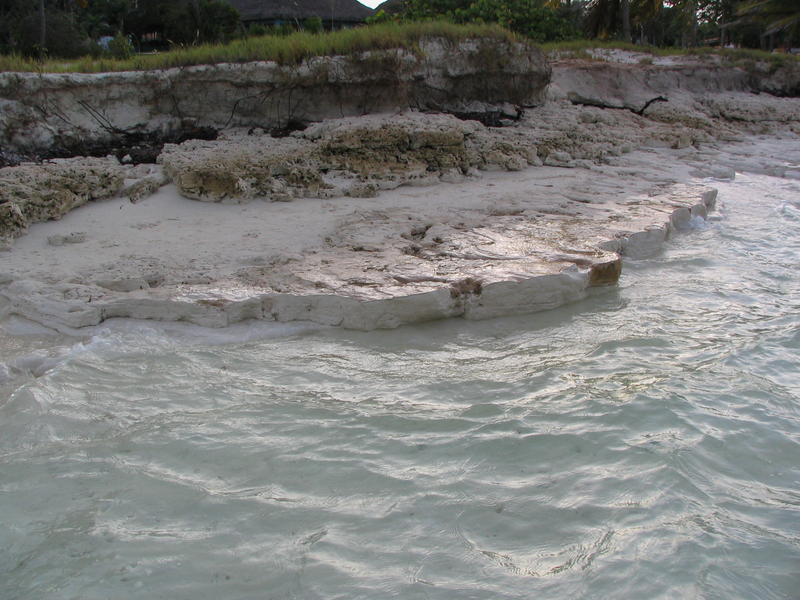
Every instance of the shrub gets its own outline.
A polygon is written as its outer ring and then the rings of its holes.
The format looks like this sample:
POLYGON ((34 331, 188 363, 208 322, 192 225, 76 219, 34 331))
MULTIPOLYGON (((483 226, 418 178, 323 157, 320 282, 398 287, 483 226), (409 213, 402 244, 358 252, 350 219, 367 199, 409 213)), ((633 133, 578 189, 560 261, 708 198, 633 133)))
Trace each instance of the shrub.
POLYGON ((303 23, 303 30, 312 34, 321 33, 323 30, 323 22, 321 18, 316 16, 306 19, 303 23))
POLYGON ((468 2, 457 0, 408 0, 406 4, 406 16, 410 18, 447 18, 459 23, 495 23, 538 42, 558 41, 579 37, 579 31, 569 18, 564 15, 530 0, 475 0, 468 2))
POLYGON ((134 54, 134 49, 128 37, 119 32, 108 44, 108 50, 110 55, 115 59, 124 60, 130 59, 134 54))
POLYGON ((395 19, 393 16, 387 13, 383 9, 379 9, 376 13, 366 18, 365 22, 369 25, 379 24, 389 22, 395 19))
POLYGON ((253 36, 254 37, 266 35, 268 32, 268 27, 262 24, 251 24, 248 28, 247 32, 249 36, 253 36))

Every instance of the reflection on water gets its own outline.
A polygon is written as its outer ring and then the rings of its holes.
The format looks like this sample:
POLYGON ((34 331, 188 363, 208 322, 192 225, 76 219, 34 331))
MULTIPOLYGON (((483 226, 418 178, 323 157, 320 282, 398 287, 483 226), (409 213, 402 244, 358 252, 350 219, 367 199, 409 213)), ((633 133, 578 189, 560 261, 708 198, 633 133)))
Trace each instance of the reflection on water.
MULTIPOLYGON (((733 183, 720 183, 721 213, 706 227, 682 238, 656 259, 627 263, 622 286, 550 313, 480 322, 453 321, 367 333, 321 329, 288 331, 243 342, 210 344, 151 326, 121 325, 58 356, 58 366, 41 377, 15 378, 0 409, 0 598, 320 598, 790 598, 800 584, 800 283, 796 269, 800 249, 800 183, 761 176, 742 176, 733 183)), ((56 342, 25 337, 17 354, 36 354, 56 342)))

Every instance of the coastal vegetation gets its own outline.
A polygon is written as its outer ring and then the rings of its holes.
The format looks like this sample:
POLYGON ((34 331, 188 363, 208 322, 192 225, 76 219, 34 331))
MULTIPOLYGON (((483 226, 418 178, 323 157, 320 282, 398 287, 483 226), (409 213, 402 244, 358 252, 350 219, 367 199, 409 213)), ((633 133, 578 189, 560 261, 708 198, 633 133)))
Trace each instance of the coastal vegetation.
MULTIPOLYGON (((220 63, 237 63, 255 61, 274 61, 282 65, 298 64, 307 59, 320 56, 349 55, 369 51, 400 48, 418 52, 420 40, 427 37, 443 38, 455 42, 472 38, 495 39, 509 41, 524 41, 528 39, 498 25, 477 23, 457 24, 447 21, 400 22, 389 21, 359 28, 317 33, 297 31, 287 35, 263 35, 233 40, 227 43, 194 45, 177 47, 168 52, 141 54, 130 52, 117 56, 87 56, 71 60, 54 58, 43 59, 14 54, 0 55, 0 71, 15 72, 87 73, 152 70, 220 63)), ((543 50, 580 58, 593 59, 586 51, 593 48, 630 50, 659 56, 680 55, 716 55, 729 62, 758 61, 778 66, 788 61, 798 61, 800 57, 751 49, 723 49, 707 47, 660 47, 649 45, 637 45, 616 40, 607 41, 579 39, 545 43, 541 45, 543 50)))
POLYGON ((758 60, 778 64, 791 59, 786 53, 770 54, 767 50, 800 46, 800 6, 792 0, 388 0, 360 27, 329 31, 320 16, 280 23, 243 23, 237 11, 225 0, 176 0, 167 3, 155 0, 0 0, 0 69, 4 71, 91 72, 160 69, 212 63, 266 60, 295 65, 307 58, 394 48, 416 50, 422 37, 435 36, 456 41, 476 36, 509 40, 528 40, 544 45, 546 49, 581 56, 581 51, 591 47, 610 47, 647 52, 655 55, 688 53, 702 55, 714 52, 731 61, 758 60))
POLYGON ((566 57, 583 58, 589 60, 597 59, 590 51, 595 50, 621 50, 649 55, 653 57, 686 56, 694 56, 702 59, 715 57, 728 64, 739 65, 751 62, 767 63, 775 68, 788 63, 800 62, 800 56, 787 53, 779 53, 749 48, 724 48, 709 46, 694 46, 686 47, 646 45, 616 40, 579 39, 539 44, 540 49, 550 54, 555 54, 566 57))
POLYGON ((796 0, 389 0, 386 5, 389 12, 379 13, 375 18, 425 19, 446 17, 456 22, 494 22, 541 42, 571 39, 616 40, 661 46, 733 45, 768 50, 800 44, 800 6, 796 0))
POLYGON ((226 62, 273 61, 283 65, 298 64, 306 59, 318 56, 348 55, 373 50, 401 48, 414 51, 423 37, 443 38, 455 42, 470 38, 498 39, 510 41, 519 40, 518 36, 498 25, 490 24, 477 24, 459 25, 444 21, 400 23, 390 22, 363 27, 322 33, 299 31, 286 35, 264 35, 237 39, 227 43, 194 45, 177 47, 168 52, 136 55, 118 58, 112 56, 96 57, 89 56, 73 60, 48 59, 44 60, 18 55, 0 55, 0 71, 101 72, 159 69, 226 62))

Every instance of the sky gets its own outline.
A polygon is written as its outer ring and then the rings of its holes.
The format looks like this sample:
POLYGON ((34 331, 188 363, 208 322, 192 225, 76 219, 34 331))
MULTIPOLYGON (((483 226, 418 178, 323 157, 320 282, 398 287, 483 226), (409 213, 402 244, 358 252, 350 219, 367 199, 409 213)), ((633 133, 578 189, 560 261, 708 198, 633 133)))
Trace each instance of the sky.
POLYGON ((385 0, 360 0, 361 3, 366 5, 372 8, 374 8, 383 2, 385 0))

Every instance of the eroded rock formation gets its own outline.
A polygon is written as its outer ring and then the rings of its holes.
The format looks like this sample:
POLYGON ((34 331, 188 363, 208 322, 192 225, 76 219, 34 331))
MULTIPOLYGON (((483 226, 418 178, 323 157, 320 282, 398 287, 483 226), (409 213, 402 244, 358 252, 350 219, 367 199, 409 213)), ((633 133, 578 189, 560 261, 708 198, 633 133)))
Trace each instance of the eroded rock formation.
POLYGON ((474 121, 464 121, 449 115, 408 112, 331 120, 320 123, 286 137, 275 138, 263 132, 231 131, 215 141, 195 141, 166 146, 159 160, 184 196, 200 200, 238 202, 257 198, 284 201, 297 197, 371 197, 380 191, 406 185, 428 185, 442 181, 455 182, 479 170, 519 170, 528 166, 541 164, 536 154, 536 145, 518 131, 490 129, 474 121))
POLYGON ((114 195, 123 187, 124 169, 114 159, 81 158, 59 160, 40 165, 28 164, 17 167, 0 168, 0 248, 11 243, 14 238, 24 233, 29 224, 47 220, 58 219, 71 210, 89 201, 114 195))
POLYGON ((416 52, 401 49, 379 50, 351 56, 315 57, 297 65, 282 65, 272 62, 209 65, 155 71, 94 74, 62 74, 0 73, 0 148, 24 152, 46 153, 54 148, 79 151, 101 142, 137 135, 167 134, 193 128, 259 127, 270 131, 295 123, 409 108, 455 113, 517 116, 518 108, 542 103, 551 68, 542 53, 532 45, 479 38, 455 43, 440 39, 422 40, 416 52))
MULTIPOLYGON (((331 118, 276 136, 247 120, 257 113, 236 105, 243 120, 213 140, 192 140, 165 146, 157 165, 121 166, 113 159, 76 159, 0 170, 0 228, 8 239, 36 220, 56 219, 85 201, 119 193, 127 198, 105 216, 114 236, 101 227, 52 232, 40 243, 56 254, 37 271, 29 266, 40 260, 41 248, 13 249, 0 277, 0 309, 61 327, 83 327, 116 316, 186 321, 218 327, 246 319, 298 320, 368 329, 446 317, 480 318, 542 310, 585 296, 592 287, 615 284, 621 273, 621 256, 645 256, 657 251, 670 235, 705 217, 716 200, 701 178, 731 178, 739 168, 800 178, 800 173, 778 173, 768 159, 720 153, 721 148, 754 135, 796 136, 800 131, 800 103, 795 99, 754 93, 752 76, 742 70, 696 64, 664 66, 569 61, 557 64, 543 104, 528 108, 510 127, 496 128, 449 114, 400 109, 387 98, 374 100, 382 113, 331 118), (504 180, 502 174, 482 177, 484 171, 524 171, 504 180), (170 180, 183 197, 160 187, 170 180), (231 223, 222 211, 236 211, 231 223)), ((496 103, 510 99, 468 91, 478 80, 472 74, 459 83, 483 105, 430 104, 463 116, 475 109, 513 112, 517 108, 496 103)), ((214 77, 242 67, 201 68, 190 76, 214 77)), ((542 95, 537 85, 513 83, 531 99, 542 95)), ((456 80, 466 66, 436 67, 456 80)), ((43 141, 56 134, 47 120, 39 129, 43 141)), ((152 122, 166 126, 174 116, 166 112, 152 122)), ((428 74, 425 85, 435 88, 436 74, 428 74)), ((211 109, 208 119, 230 118, 211 109)))

